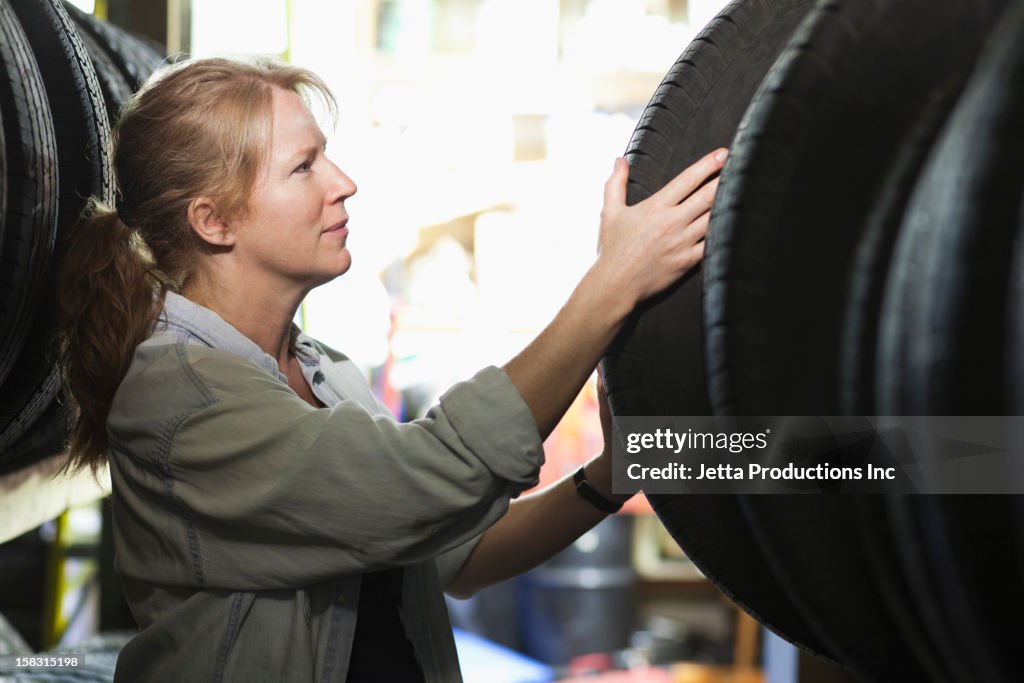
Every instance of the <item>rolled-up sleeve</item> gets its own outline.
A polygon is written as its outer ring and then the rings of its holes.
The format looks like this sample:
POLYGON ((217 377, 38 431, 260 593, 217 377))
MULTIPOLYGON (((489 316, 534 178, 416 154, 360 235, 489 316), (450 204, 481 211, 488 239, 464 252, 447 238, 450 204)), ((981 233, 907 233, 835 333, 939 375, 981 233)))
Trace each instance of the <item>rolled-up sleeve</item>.
POLYGON ((531 412, 505 374, 492 366, 452 388, 424 418, 405 424, 369 413, 356 401, 343 401, 333 408, 315 409, 257 366, 218 351, 189 347, 184 352, 187 373, 203 405, 177 421, 168 435, 166 452, 155 464, 164 472, 164 489, 181 517, 199 585, 238 589, 268 589, 315 583, 340 575, 423 561, 469 542, 505 514, 509 499, 535 484, 544 456, 531 412))
POLYGON ((435 560, 435 564, 439 580, 443 588, 447 589, 452 583, 467 560, 482 538, 482 533, 438 556, 435 560))

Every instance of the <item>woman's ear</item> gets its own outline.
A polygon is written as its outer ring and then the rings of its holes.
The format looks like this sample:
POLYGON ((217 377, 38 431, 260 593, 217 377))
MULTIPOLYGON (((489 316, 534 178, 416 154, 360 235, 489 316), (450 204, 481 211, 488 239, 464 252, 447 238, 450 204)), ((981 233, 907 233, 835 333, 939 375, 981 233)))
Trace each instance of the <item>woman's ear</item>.
POLYGON ((232 246, 235 241, 235 235, 229 224, 218 211, 213 200, 208 197, 197 197, 190 202, 188 208, 188 220, 193 230, 207 243, 217 246, 232 246))

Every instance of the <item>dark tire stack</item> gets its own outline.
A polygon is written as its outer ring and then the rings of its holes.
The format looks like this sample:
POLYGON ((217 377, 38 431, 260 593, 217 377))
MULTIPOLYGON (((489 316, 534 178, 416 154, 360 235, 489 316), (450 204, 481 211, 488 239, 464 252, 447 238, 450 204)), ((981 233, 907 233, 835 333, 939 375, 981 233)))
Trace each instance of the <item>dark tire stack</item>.
MULTIPOLYGON (((703 153, 723 144, 731 148, 713 211, 703 268, 639 309, 602 364, 615 415, 1024 415, 1024 124, 1024 6, 1004 0, 902 0, 898 2, 737 0, 709 25, 669 72, 637 127, 626 154, 631 163, 630 203, 646 198, 703 153), (799 12, 798 21, 782 21, 787 11, 799 12)), ((1021 506, 1013 496, 654 496, 651 503, 674 538, 711 580, 748 612, 791 641, 869 681, 1017 681, 1012 619, 1024 606, 1021 506)))
POLYGON ((113 203, 114 189, 110 151, 110 125, 126 99, 164 59, 144 41, 120 29, 103 23, 58 0, 0 0, 0 119, 2 123, 3 162, 0 166, 0 297, 0 474, 61 450, 67 438, 67 415, 59 399, 60 379, 53 362, 56 297, 54 278, 65 237, 71 232, 90 196, 113 203))
MULTIPOLYGON (((813 0, 771 0, 764 2, 743 2, 733 2, 699 34, 670 70, 641 119, 626 154, 630 162, 629 201, 635 203, 654 193, 666 180, 714 147, 729 145, 749 101, 796 27, 813 5, 813 0)), ((614 345, 612 353, 604 360, 606 383, 613 411, 618 415, 709 415, 711 408, 704 381, 705 369, 700 321, 704 282, 698 269, 663 294, 646 303, 614 345), (651 363, 650 358, 674 359, 668 363, 651 363)), ((754 540, 735 496, 651 496, 651 502, 663 523, 706 576, 730 598, 760 620, 810 652, 832 657, 786 596, 763 552, 754 540)))

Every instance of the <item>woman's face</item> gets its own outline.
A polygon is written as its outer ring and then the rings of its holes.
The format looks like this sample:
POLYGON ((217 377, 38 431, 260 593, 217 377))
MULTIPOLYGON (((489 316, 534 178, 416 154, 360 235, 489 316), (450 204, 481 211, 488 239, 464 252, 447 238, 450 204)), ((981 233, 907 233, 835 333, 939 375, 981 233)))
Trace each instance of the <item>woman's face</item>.
POLYGON ((290 91, 274 87, 273 91, 272 132, 270 150, 258 175, 250 198, 248 215, 233 222, 235 237, 234 254, 247 272, 271 278, 273 285, 298 285, 302 288, 310 288, 328 281, 347 271, 351 263, 351 256, 346 247, 348 216, 343 202, 356 192, 356 186, 324 153, 326 140, 315 120, 299 96, 290 91))

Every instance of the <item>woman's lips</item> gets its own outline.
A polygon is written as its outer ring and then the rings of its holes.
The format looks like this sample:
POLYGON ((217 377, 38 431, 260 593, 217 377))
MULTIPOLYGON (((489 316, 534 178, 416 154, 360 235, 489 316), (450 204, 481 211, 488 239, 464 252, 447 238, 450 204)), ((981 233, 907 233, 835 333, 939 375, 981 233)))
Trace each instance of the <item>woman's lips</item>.
POLYGON ((347 235, 349 231, 347 227, 347 220, 333 226, 325 231, 325 233, 330 234, 340 234, 347 235))

